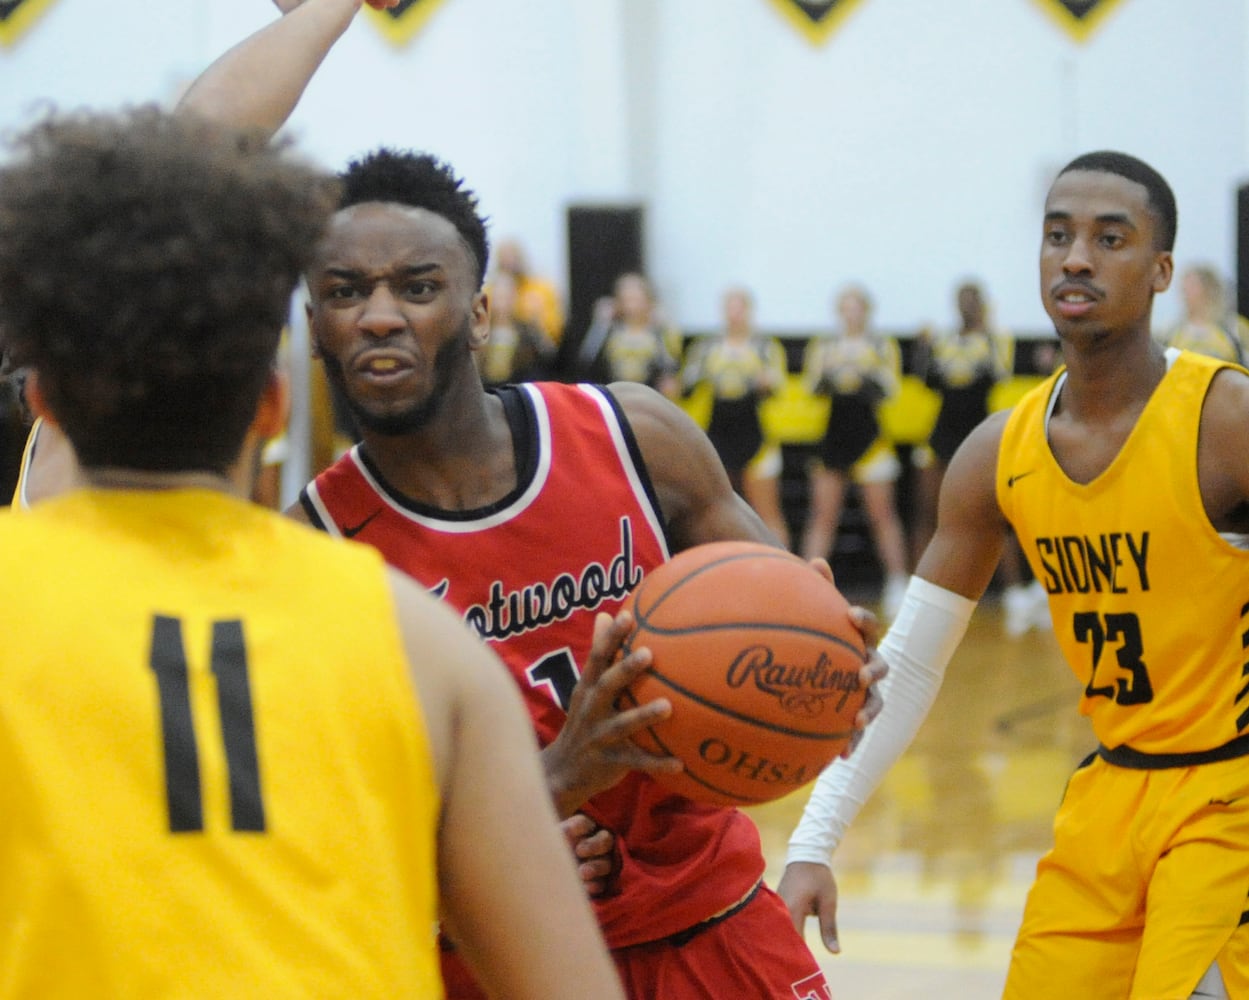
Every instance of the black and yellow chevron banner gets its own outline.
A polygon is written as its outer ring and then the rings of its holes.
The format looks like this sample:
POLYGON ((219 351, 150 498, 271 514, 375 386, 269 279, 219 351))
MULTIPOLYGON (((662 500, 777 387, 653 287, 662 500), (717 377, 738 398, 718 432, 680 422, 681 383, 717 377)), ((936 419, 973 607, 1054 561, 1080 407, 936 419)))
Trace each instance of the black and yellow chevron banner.
POLYGON ((396 6, 385 10, 366 8, 369 15, 385 36, 398 45, 408 43, 428 20, 443 0, 401 0, 396 6))
POLYGON ((1040 5, 1058 24, 1078 41, 1085 41, 1121 0, 1036 0, 1040 5))
POLYGON ((11 46, 30 27, 52 0, 0 0, 0 46, 11 46))
POLYGON ((824 42, 861 0, 771 0, 783 15, 814 43, 818 44, 824 42))

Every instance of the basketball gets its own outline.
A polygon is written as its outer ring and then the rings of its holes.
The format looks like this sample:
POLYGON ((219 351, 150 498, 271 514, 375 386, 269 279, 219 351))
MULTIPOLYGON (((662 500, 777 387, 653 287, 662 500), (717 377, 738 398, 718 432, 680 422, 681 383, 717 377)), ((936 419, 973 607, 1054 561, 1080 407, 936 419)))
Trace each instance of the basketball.
POLYGON ((686 765, 682 774, 656 776, 669 789, 702 803, 735 806, 774 800, 810 782, 843 751, 854 733, 853 722, 867 696, 858 676, 866 657, 862 636, 850 619, 848 602, 836 588, 809 564, 786 551, 756 543, 718 542, 690 548, 649 572, 626 603, 636 622, 625 643, 626 650, 644 646, 652 651, 653 663, 619 699, 622 709, 665 696, 674 706, 670 717, 633 736, 636 743, 651 752, 676 756, 686 765))

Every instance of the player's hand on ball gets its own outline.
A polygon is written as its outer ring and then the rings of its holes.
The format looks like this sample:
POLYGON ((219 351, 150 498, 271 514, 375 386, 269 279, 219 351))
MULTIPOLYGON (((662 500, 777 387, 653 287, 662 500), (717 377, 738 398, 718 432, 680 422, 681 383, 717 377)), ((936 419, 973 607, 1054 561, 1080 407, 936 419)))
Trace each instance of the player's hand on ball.
POLYGON ((604 613, 597 615, 592 648, 569 703, 566 721, 557 738, 543 750, 543 763, 559 816, 568 816, 592 796, 615 785, 634 769, 652 774, 677 773, 684 767, 675 757, 652 754, 633 743, 630 736, 671 715, 671 703, 662 697, 620 712, 615 706, 620 694, 651 665, 650 651, 642 646, 620 657, 622 645, 634 625, 631 614, 622 611, 615 618, 604 613))
POLYGON ((836 912, 838 893, 835 880, 829 867, 822 864, 806 862, 788 863, 776 890, 788 908, 795 927, 801 936, 804 931, 804 923, 808 916, 818 917, 821 938, 828 951, 835 954, 840 953, 836 922, 836 912))
POLYGON ((598 825, 585 813, 576 813, 560 824, 578 865, 578 874, 587 893, 592 899, 606 895, 611 887, 611 882, 620 867, 620 857, 616 849, 616 840, 611 831, 598 825))
MULTIPOLYGON (((852 620, 862 635, 865 643, 867 658, 860 673, 860 683, 867 691, 867 697, 855 720, 856 733, 840 755, 843 759, 849 757, 860 743, 867 725, 879 715, 884 703, 877 686, 887 676, 888 666, 875 648, 880 638, 880 624, 874 613, 860 606, 851 606, 850 613, 852 620)), ((834 583, 833 571, 826 559, 811 559, 810 564, 831 583, 834 583)))

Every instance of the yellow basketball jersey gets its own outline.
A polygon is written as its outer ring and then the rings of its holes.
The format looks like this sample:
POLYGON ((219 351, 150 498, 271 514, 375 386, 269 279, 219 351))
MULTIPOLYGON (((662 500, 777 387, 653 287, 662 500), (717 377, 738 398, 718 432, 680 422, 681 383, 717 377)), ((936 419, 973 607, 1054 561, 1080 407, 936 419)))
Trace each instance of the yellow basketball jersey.
POLYGON ((437 782, 381 559, 374 551, 320 536, 278 515, 208 490, 156 492, 77 491, 18 515, 0 512, 0 617, 0 998, 292 997, 440 997, 435 943, 437 782))
POLYGON ((1145 754, 1201 753, 1224 745, 1249 732, 1249 656, 1245 653, 1246 603, 1249 598, 1249 554, 1219 535, 1205 514, 1197 477, 1197 442, 1202 405, 1213 376, 1226 364, 1184 351, 1175 358, 1112 464, 1089 484, 1077 484, 1062 471, 1049 448, 1045 427, 1047 408, 1062 374, 1056 375, 1026 395, 1007 418, 998 458, 996 492, 1002 511, 1015 528, 1033 570, 1048 592, 1055 632, 1068 663, 1085 686, 1081 706, 1105 748, 1128 747, 1145 754))

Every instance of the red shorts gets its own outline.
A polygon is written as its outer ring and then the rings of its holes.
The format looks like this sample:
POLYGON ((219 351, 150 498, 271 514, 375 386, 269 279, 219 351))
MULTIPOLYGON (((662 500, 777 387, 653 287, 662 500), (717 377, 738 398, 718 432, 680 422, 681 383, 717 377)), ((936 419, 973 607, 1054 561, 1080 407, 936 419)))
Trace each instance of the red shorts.
POLYGON ((662 941, 618 949, 612 952, 628 996, 637 1000, 702 1000, 731 997, 737 1000, 831 1000, 832 993, 819 966, 801 936, 796 931, 785 905, 775 893, 762 884, 745 905, 723 918, 707 922, 687 933, 662 941))
MULTIPOLYGON (((832 993, 819 966, 801 936, 795 931, 786 906, 773 891, 762 885, 744 905, 719 919, 714 919, 673 938, 612 950, 627 995, 634 1000, 707 1000, 712 997, 739 1000, 831 1000, 832 993)), ((444 953, 443 971, 448 1000, 485 1000, 484 995, 473 983, 463 965, 453 953, 444 953)))

